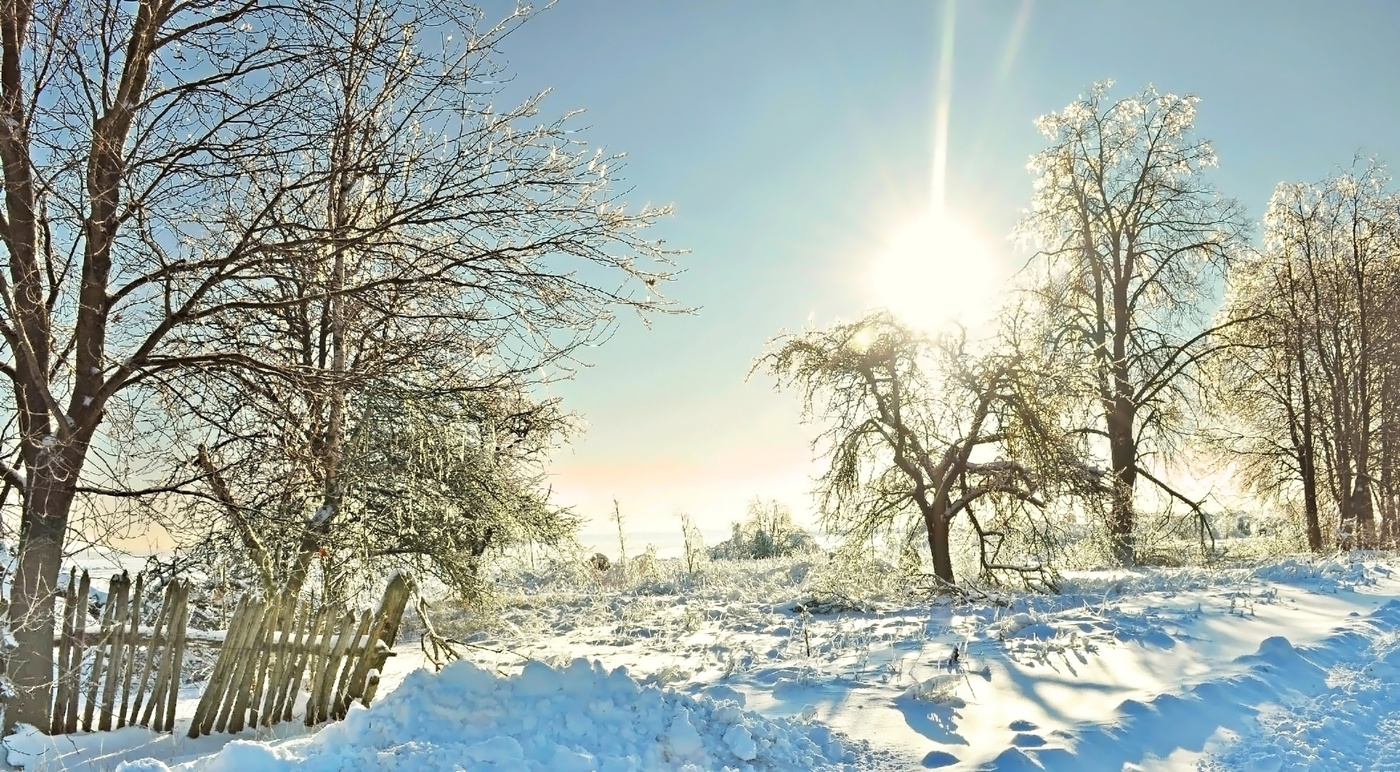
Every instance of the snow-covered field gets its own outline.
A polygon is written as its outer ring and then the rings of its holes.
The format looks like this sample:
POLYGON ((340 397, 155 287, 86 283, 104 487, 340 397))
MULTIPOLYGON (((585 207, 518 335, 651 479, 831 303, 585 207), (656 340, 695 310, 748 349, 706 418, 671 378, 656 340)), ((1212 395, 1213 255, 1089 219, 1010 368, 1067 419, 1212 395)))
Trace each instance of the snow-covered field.
MULTIPOLYGON (((268 732, 190 740, 137 730, 48 738, 30 732, 9 740, 9 761, 29 769, 82 770, 576 770, 1098 769, 1331 770, 1400 769, 1400 561, 1373 555, 1281 559, 1250 567, 1116 570, 1071 575, 1059 596, 999 593, 956 601, 926 599, 900 588, 897 575, 876 565, 830 565, 825 558, 706 563, 691 575, 675 560, 652 561, 627 575, 570 570, 517 571, 503 577, 502 607, 485 626, 464 615, 440 624, 464 638, 464 660, 432 674, 411 631, 401 643, 375 704, 313 734, 294 724, 268 732)), ((200 686, 182 692, 181 716, 192 712, 200 686)))

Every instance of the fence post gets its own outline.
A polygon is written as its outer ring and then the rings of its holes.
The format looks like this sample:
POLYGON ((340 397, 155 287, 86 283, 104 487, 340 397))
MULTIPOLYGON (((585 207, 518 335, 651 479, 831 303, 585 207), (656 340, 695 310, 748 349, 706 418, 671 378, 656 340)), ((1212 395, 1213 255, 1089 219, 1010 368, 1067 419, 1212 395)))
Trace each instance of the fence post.
POLYGON ((113 576, 110 582, 99 625, 99 636, 95 649, 93 664, 90 672, 85 704, 83 709, 82 728, 86 733, 92 731, 92 723, 100 686, 102 681, 105 652, 112 630, 111 625, 114 614, 115 593, 120 581, 120 576, 113 576))

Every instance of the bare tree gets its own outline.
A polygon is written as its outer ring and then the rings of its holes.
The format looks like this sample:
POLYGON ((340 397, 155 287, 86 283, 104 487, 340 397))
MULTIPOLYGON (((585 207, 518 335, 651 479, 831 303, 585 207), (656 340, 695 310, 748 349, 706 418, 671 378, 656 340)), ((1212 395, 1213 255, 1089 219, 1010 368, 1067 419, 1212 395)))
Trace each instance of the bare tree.
POLYGON ((1061 111, 1040 118, 1037 125, 1052 145, 1032 158, 1030 168, 1036 179, 1032 204, 1018 230, 1039 247, 1037 293, 1047 325, 1055 331, 1060 355, 1080 363, 1082 399, 1097 404, 1099 421, 1082 429, 1101 440, 1114 482, 1108 526, 1117 559, 1126 563, 1134 560, 1135 486, 1140 477, 1199 511, 1199 507, 1148 470, 1150 455, 1170 451, 1181 435, 1183 402, 1201 361, 1219 350, 1218 329, 1205 326, 1208 301, 1246 229, 1238 205, 1219 196, 1200 174, 1217 162, 1210 144, 1193 136, 1196 98, 1160 93, 1150 87, 1134 97, 1108 101, 1109 83, 1101 83, 1061 111))
POLYGON ((1387 407, 1396 404, 1396 370, 1400 352, 1400 282, 1400 198, 1387 190, 1388 177, 1374 161, 1359 172, 1340 173, 1317 184, 1279 184, 1266 215, 1264 249, 1231 276, 1231 299, 1224 313, 1247 319, 1230 333, 1243 344, 1230 357, 1222 388, 1231 398, 1232 414, 1251 428, 1255 454, 1270 459, 1272 449, 1285 450, 1287 480, 1301 486, 1309 545, 1316 551, 1323 546, 1318 510, 1321 493, 1335 506, 1342 545, 1373 547, 1383 532, 1394 530, 1395 511, 1394 444, 1396 430, 1387 407), (1378 504, 1383 517, 1382 529, 1375 523, 1378 504))
MULTIPOLYGON (((567 119, 536 125, 539 95, 505 111, 493 108, 491 84, 504 78, 492 56, 519 16, 479 31, 429 8, 361 4, 325 10, 312 27, 323 88, 307 93, 292 129, 322 149, 282 160, 290 170, 310 167, 322 175, 288 195, 278 185, 260 193, 275 212, 279 243, 295 245, 308 253, 265 281, 262 302, 229 310, 192 331, 244 357, 225 363, 218 378, 208 369, 188 371, 172 392, 204 395, 188 408, 201 415, 237 471, 252 473, 243 490, 282 490, 277 521, 302 533, 290 571, 279 578, 286 590, 300 590, 313 560, 347 539, 338 522, 362 482, 348 472, 371 422, 367 413, 386 393, 420 406, 452 404, 441 396, 460 391, 486 403, 518 399, 528 382, 557 371, 577 349, 609 334, 613 309, 665 310, 656 287, 666 280, 664 249, 637 234, 665 209, 626 213, 611 187, 619 159, 588 151, 569 132, 567 119), (221 385, 213 391, 197 388, 203 380, 221 385)), ((556 435, 557 419, 547 431, 534 431, 529 440, 556 435)), ((225 214, 238 223, 239 208, 225 214)))
POLYGON ((106 452, 95 440, 108 413, 183 388, 178 374, 236 366, 271 379, 288 375, 286 356, 272 345, 287 330, 267 327, 296 307, 319 309, 297 329, 317 340, 309 349, 325 354, 288 383, 314 383, 323 439, 322 520, 333 520, 343 490, 337 475, 346 428, 344 390, 351 373, 350 306, 397 302, 392 288, 433 280, 442 292, 416 294, 407 310, 426 331, 446 288, 481 299, 469 311, 477 341, 495 352, 535 349, 549 356, 567 356, 571 343, 605 331, 609 304, 660 308, 652 286, 666 276, 650 266, 660 247, 635 235, 661 212, 628 213, 610 193, 605 160, 580 149, 560 121, 529 128, 538 99, 498 115, 476 100, 475 69, 520 17, 478 32, 479 12, 450 3, 279 4, 252 0, 143 0, 137 3, 16 0, 0 8, 0 150, 6 204, 0 226, 10 270, 0 285, 0 329, 18 436, 0 455, 19 457, 3 474, 23 495, 18 569, 12 587, 10 616, 18 646, 8 662, 16 695, 7 706, 6 723, 41 723, 51 700, 54 596, 72 508, 91 458, 106 452), (402 73, 420 89, 375 102, 388 72, 402 73), (426 42, 379 34, 413 18, 433 22, 410 30, 426 42), (479 219, 501 210, 513 213, 492 224, 479 219), (391 255, 398 262, 374 263, 367 255, 391 255), (432 89, 436 66, 451 69, 432 89), (554 322, 535 335, 534 320, 554 322))
POLYGON ((1011 436, 1036 425, 1025 422, 1015 383, 1022 374, 1016 357, 992 356, 980 362, 970 358, 959 339, 931 340, 910 330, 885 312, 874 312, 861 320, 778 340, 760 363, 784 386, 801 391, 807 416, 827 425, 817 441, 829 463, 819 482, 820 510, 827 523, 849 537, 863 540, 896 526, 912 510, 926 533, 936 580, 951 587, 955 580, 950 545, 950 524, 964 514, 978 531, 983 571, 1013 571, 1045 577, 1042 566, 998 563, 994 557, 1000 532, 984 528, 973 507, 984 500, 1042 505, 1042 476, 1029 463, 997 454, 1011 436))
POLYGON ((1239 466, 1244 481, 1257 494, 1272 500, 1288 500, 1301 492, 1303 524, 1309 549, 1316 552, 1324 549, 1319 513, 1319 475, 1317 466, 1321 409, 1308 340, 1311 325, 1303 283, 1290 260, 1281 263, 1255 258, 1232 265, 1226 304, 1220 315, 1226 318, 1248 318, 1249 322, 1232 327, 1227 335, 1235 344, 1227 354, 1209 363, 1212 387, 1206 391, 1215 417, 1206 434, 1212 445, 1222 449, 1227 460, 1239 466))

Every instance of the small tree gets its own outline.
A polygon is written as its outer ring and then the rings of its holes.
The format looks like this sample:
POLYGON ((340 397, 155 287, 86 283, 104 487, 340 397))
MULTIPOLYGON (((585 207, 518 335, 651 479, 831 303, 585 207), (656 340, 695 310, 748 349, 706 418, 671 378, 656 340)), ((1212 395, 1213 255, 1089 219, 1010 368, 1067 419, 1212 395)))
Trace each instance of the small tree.
POLYGON ((815 549, 815 543, 809 534, 794 522, 789 507, 775 500, 764 500, 756 496, 749 504, 745 520, 732 523, 732 534, 730 539, 715 546, 711 551, 712 557, 730 559, 763 559, 787 556, 815 549))
POLYGON ((370 584, 399 569, 434 577, 467 601, 480 596, 482 562, 487 552, 525 543, 556 544, 574 534, 578 520, 568 511, 551 504, 542 476, 546 456, 568 424, 553 402, 534 403, 520 394, 501 390, 494 393, 448 393, 429 398, 417 395, 381 395, 360 410, 342 462, 345 489, 335 526, 319 535, 314 550, 306 545, 305 520, 288 514, 288 502, 305 501, 308 493, 296 475, 286 478, 284 461, 274 456, 243 455, 238 465, 215 466, 208 449, 199 450, 218 505, 195 497, 180 519, 203 523, 199 550, 212 558, 251 563, 268 593, 281 591, 290 577, 306 577, 319 567, 323 590, 333 599, 342 599, 358 584, 370 584))
POLYGON ((912 511, 925 532, 937 580, 951 587, 955 580, 950 545, 950 525, 957 516, 966 515, 979 533, 984 571, 1019 570, 1040 574, 1040 568, 1000 563, 995 559, 995 533, 983 527, 973 508, 980 503, 1042 505, 1043 475, 1024 461, 998 454, 1014 436, 1028 449, 1030 435, 1041 433, 1041 423, 1024 409, 1032 406, 1016 394, 1023 375, 1016 357, 991 356, 979 361, 968 354, 961 337, 932 340, 905 327, 886 312, 875 312, 853 323, 837 324, 830 329, 777 339, 760 362, 784 386, 801 391, 806 416, 827 425, 816 443, 827 459, 827 469, 819 481, 820 511, 827 525, 853 540, 864 540, 897 527, 912 511))
MULTIPOLYGON (((497 46, 527 15, 520 10, 497 24, 481 24, 481 13, 420 3, 326 5, 303 29, 317 75, 265 148, 278 174, 254 179, 243 197, 211 215, 222 233, 253 232, 256 248, 294 255, 246 289, 258 302, 237 303, 201 318, 181 340, 192 350, 220 350, 216 361, 169 377, 162 396, 186 425, 187 445, 216 447, 228 486, 254 497, 226 502, 225 510, 258 509, 242 518, 297 546, 274 578, 283 590, 299 591, 311 570, 364 536, 366 499, 393 460, 376 457, 379 432, 395 433, 384 417, 403 406, 407 426, 429 448, 419 462, 472 438, 503 404, 515 421, 528 414, 546 424, 559 418, 553 405, 530 405, 523 396, 534 382, 560 375, 578 349, 606 337, 619 307, 644 315, 668 309, 656 288, 667 279, 668 250, 640 235, 665 209, 626 210, 612 187, 618 159, 585 148, 564 118, 539 123, 540 94, 503 110, 490 102, 502 78, 497 46), (434 424, 466 435, 425 437, 434 424), (284 152, 287 136, 302 140, 299 153, 284 152), (256 500, 276 490, 276 506, 256 500)), ((414 533, 435 533, 442 507, 399 506, 398 523, 414 533), (409 527, 403 518, 411 512, 422 518, 409 527)), ((549 508, 534 501, 515 515, 540 518, 549 508)), ((434 539, 439 560, 459 539, 434 539)), ((452 584, 462 590, 472 573, 454 569, 452 584)), ((528 435, 531 444, 557 432, 547 428, 528 435)), ((343 565, 373 565, 356 557, 343 565)), ((466 546, 468 556, 486 542, 466 546)))

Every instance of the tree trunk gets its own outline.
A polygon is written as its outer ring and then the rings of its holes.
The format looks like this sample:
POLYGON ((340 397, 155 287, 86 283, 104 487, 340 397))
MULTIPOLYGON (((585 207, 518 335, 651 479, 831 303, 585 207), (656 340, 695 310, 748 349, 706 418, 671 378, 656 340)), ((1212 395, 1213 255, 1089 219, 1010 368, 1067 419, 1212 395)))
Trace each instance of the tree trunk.
POLYGON ((1137 474, 1136 460, 1137 456, 1135 440, 1133 434, 1133 411, 1129 400, 1119 398, 1114 409, 1107 417, 1113 484, 1109 530, 1115 560, 1122 565, 1132 565, 1135 559, 1134 554, 1133 528, 1135 523, 1134 491, 1137 474))
POLYGON ((1359 470, 1355 476, 1355 482, 1350 495, 1350 509, 1356 523, 1355 545, 1362 549, 1374 549, 1376 542, 1376 537, 1373 502, 1370 490, 1368 473, 1359 470))
POLYGON ((1310 452, 1306 449, 1299 449, 1299 464, 1301 472, 1304 502, 1304 517, 1309 549, 1315 553, 1320 553, 1323 549, 1322 536, 1320 526, 1315 464, 1310 452))
POLYGON ((1317 487, 1316 452, 1314 432, 1311 390, 1305 356, 1300 346, 1297 353, 1297 362, 1299 371, 1302 402, 1301 433, 1302 446, 1298 449, 1299 457, 1299 469, 1302 480, 1304 499, 1304 516, 1309 548, 1313 553, 1320 553, 1323 549, 1323 544, 1320 523, 1317 487))
POLYGON ((53 644, 56 596, 63 555, 63 547, 70 509, 75 493, 77 465, 61 455, 44 453, 47 462, 35 468, 21 520, 18 567, 11 592, 10 620, 17 646, 9 655, 8 672, 17 692, 6 703, 4 723, 6 735, 19 723, 46 726, 53 698, 53 644))
POLYGON ((942 582, 949 586, 953 586, 955 579, 950 555, 949 534, 949 524, 945 514, 947 506, 946 501, 929 504, 919 501, 927 527, 927 532, 935 576, 942 582))

